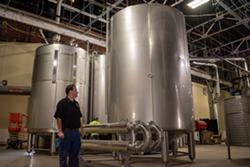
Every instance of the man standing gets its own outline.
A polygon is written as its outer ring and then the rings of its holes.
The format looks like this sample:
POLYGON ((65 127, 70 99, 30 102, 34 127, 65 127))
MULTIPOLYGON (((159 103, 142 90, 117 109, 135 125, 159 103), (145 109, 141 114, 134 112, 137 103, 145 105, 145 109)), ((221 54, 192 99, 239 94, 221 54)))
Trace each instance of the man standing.
POLYGON ((82 120, 82 116, 78 102, 74 99, 76 98, 78 93, 75 85, 71 84, 66 87, 65 92, 67 96, 58 102, 56 111, 54 115, 55 118, 57 123, 58 132, 58 136, 61 140, 59 148, 60 163, 60 167, 79 167, 79 155, 81 144, 81 135, 83 132, 82 120), (81 130, 81 134, 80 134, 79 129, 81 130), (68 157, 69 159, 67 164, 67 161, 68 157))

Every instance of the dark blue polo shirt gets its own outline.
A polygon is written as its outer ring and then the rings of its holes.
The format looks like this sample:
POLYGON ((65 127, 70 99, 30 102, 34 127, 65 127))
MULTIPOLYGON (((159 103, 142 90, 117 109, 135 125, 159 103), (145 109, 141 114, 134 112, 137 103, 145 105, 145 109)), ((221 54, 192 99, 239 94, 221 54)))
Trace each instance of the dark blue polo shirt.
POLYGON ((60 118, 62 121, 62 130, 65 130, 66 128, 71 129, 76 129, 80 128, 80 118, 82 117, 82 113, 80 112, 80 108, 78 102, 74 100, 75 101, 72 101, 67 97, 58 102, 56 111, 54 115, 55 118, 60 118))

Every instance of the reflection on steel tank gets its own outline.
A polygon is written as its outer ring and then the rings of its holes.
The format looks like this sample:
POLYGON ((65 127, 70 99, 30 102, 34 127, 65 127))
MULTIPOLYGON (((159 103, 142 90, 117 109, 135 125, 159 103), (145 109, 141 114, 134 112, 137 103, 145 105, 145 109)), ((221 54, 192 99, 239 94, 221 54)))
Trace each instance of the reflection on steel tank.
POLYGON ((107 101, 106 103, 107 95, 107 91, 106 74, 107 70, 106 63, 106 56, 104 55, 98 55, 94 56, 94 75, 94 80, 92 86, 94 86, 93 95, 93 118, 99 117, 98 118, 101 123, 107 123, 107 101))
POLYGON ((227 140, 229 145, 236 146, 250 146, 250 96, 236 96, 225 100, 224 103, 225 118, 226 126, 227 140))
POLYGON ((132 6, 120 11, 113 16, 111 20, 111 30, 109 55, 111 68, 110 71, 109 106, 109 122, 115 122, 125 120, 133 121, 140 120, 146 122, 153 120, 164 130, 173 131, 189 131, 194 129, 194 119, 192 101, 191 78, 184 17, 182 13, 175 9, 170 7, 157 4, 144 4, 132 6))
POLYGON ((55 124, 55 120, 53 116, 56 109, 56 105, 58 101, 66 96, 65 91, 65 87, 69 84, 75 83, 77 87, 78 91, 78 96, 77 101, 79 102, 80 108, 84 117, 87 118, 86 114, 87 112, 88 97, 89 64, 89 60, 86 54, 86 51, 80 48, 78 48, 60 44, 51 44, 39 47, 36 51, 36 55, 35 59, 33 72, 32 91, 30 103, 29 108, 29 121, 28 128, 30 133, 37 132, 53 132, 56 128, 55 124))

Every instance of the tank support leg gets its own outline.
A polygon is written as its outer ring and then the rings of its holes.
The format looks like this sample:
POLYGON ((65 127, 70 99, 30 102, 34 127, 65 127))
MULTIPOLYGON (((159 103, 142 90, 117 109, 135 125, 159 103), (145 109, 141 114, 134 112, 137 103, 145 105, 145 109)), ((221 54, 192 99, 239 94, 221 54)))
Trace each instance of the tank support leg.
POLYGON ((51 134, 51 143, 50 154, 53 155, 56 151, 55 140, 56 134, 57 133, 53 132, 51 134))
POLYGON ((128 152, 122 152, 121 155, 122 159, 121 164, 122 162, 122 167, 131 167, 130 162, 130 153, 128 152))
MULTIPOLYGON (((117 152, 118 160, 122 161, 122 153, 121 152, 117 152)), ((121 141, 122 141, 122 137, 121 134, 118 134, 118 140, 121 141)))
POLYGON ((226 142, 228 154, 228 159, 231 159, 231 150, 230 145, 227 140, 226 142))
POLYGON ((176 158, 177 156, 178 148, 177 143, 177 139, 175 139, 171 142, 171 146, 173 157, 176 158))
POLYGON ((196 155, 195 150, 194 134, 193 132, 190 132, 187 134, 188 138, 188 151, 190 160, 194 160, 196 155))
POLYGON ((32 145, 33 139, 33 135, 34 134, 30 133, 28 135, 28 140, 27 153, 31 153, 32 151, 32 145))
POLYGON ((162 147, 162 151, 161 149, 162 153, 161 152, 162 156, 162 160, 165 164, 166 166, 169 160, 169 142, 168 133, 167 131, 163 131, 163 136, 162 147))

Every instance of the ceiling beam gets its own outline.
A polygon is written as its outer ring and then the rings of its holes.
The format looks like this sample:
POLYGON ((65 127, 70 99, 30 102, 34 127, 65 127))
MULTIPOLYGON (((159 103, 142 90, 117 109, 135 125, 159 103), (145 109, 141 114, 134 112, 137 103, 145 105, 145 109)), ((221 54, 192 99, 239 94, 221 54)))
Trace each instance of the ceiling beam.
MULTIPOLYGON (((89 17, 94 19, 98 19, 96 20, 106 23, 106 20, 102 18, 98 18, 98 16, 91 14, 77 8, 71 6, 64 3, 63 2, 62 7, 63 7, 68 10, 71 11, 73 11, 89 17)), ((56 4, 58 2, 55 0, 48 0, 48 1, 56 4)))
POLYGON ((245 20, 243 19, 239 16, 224 3, 223 4, 222 0, 216 0, 217 3, 229 13, 231 13, 229 14, 236 18, 239 22, 242 22, 245 26, 246 28, 247 26, 248 30, 250 30, 250 26, 248 25, 249 21, 249 19, 245 20))
MULTIPOLYGON (((191 75, 201 78, 208 80, 216 81, 216 78, 213 77, 209 74, 198 71, 195 69, 191 67, 191 75)), ((221 80, 219 81, 221 85, 222 84, 230 87, 233 85, 231 83, 226 81, 221 80)))
MULTIPOLYGON (((230 45, 231 51, 229 52, 233 52, 231 53, 238 51, 240 46, 244 43, 245 42, 249 41, 250 39, 250 34, 249 36, 243 37, 233 41, 226 43, 214 48, 207 49, 207 52, 213 52, 218 50, 222 48, 230 45), (241 45, 238 44, 238 45, 235 45, 235 43, 240 43, 241 45), (236 48, 234 47, 236 46, 236 48)), ((192 53, 191 51, 191 54, 195 54, 194 53, 206 50, 205 48, 201 48, 201 49, 193 51, 192 53)))
POLYGON ((57 25, 56 21, 39 16, 26 12, 17 9, 4 5, 0 5, 0 17, 6 18, 12 20, 26 24, 35 27, 45 30, 49 31, 65 36, 84 41, 88 41, 93 44, 96 45, 103 47, 106 47, 106 43, 105 40, 99 39, 96 37, 89 35, 83 34, 84 32, 79 29, 69 26, 65 25, 61 23, 57 25))
POLYGON ((245 22, 249 22, 250 20, 250 18, 245 18, 247 19, 244 19, 238 22, 235 22, 237 23, 233 25, 226 28, 222 29, 219 30, 209 34, 205 33, 201 35, 202 37, 192 41, 190 41, 194 43, 196 42, 203 39, 210 37, 225 31, 229 30, 238 26, 245 23, 245 22))
MULTIPOLYGON (((220 21, 220 20, 224 19, 225 16, 229 14, 229 13, 227 10, 226 12, 219 15, 215 15, 217 16, 213 18, 200 24, 193 27, 187 30, 187 33, 190 33, 194 30, 204 26, 209 23, 214 22, 220 21)), ((238 7, 238 8, 233 9, 232 11, 234 12, 241 9, 242 8, 248 6, 250 3, 247 3, 243 5, 238 7)))
POLYGON ((88 24, 88 27, 91 27, 93 23, 94 24, 97 20, 98 22, 98 19, 100 19, 108 13, 114 8, 123 2, 125 0, 117 0, 114 4, 110 4, 112 5, 107 7, 106 11, 104 11, 98 16, 97 17, 97 18, 92 21, 88 24))

